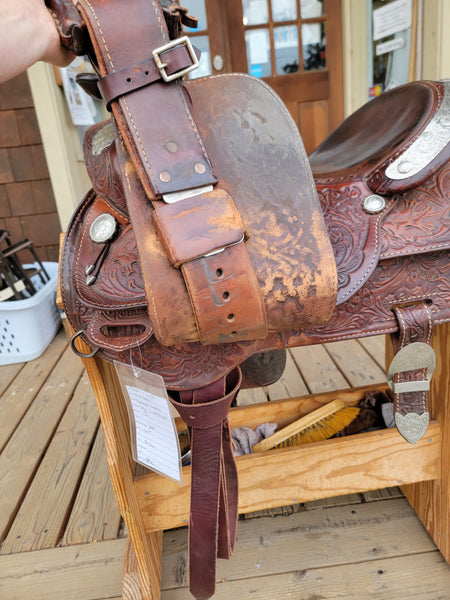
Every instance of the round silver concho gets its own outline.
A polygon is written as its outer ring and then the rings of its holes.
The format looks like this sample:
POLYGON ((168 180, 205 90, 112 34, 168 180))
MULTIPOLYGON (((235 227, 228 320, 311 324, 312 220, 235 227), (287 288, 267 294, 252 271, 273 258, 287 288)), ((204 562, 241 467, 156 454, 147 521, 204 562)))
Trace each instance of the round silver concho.
POLYGON ((373 214, 379 213, 385 209, 386 203, 384 198, 378 195, 374 194, 365 198, 363 203, 363 207, 366 212, 373 214))
POLYGON ((89 232, 91 240, 97 243, 104 243, 111 239, 114 235, 116 231, 117 223, 115 218, 111 214, 107 213, 103 213, 96 218, 91 225, 89 232))

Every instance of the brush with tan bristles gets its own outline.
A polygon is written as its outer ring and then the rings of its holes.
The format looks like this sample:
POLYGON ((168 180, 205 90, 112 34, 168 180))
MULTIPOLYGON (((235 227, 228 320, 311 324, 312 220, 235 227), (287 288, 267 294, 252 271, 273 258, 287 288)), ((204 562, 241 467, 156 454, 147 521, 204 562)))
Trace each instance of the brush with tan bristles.
POLYGON ((328 439, 349 425, 358 415, 360 410, 358 407, 348 406, 340 399, 336 399, 304 416, 283 428, 267 438, 257 443, 253 448, 253 452, 261 452, 276 448, 305 444, 324 440, 328 439))

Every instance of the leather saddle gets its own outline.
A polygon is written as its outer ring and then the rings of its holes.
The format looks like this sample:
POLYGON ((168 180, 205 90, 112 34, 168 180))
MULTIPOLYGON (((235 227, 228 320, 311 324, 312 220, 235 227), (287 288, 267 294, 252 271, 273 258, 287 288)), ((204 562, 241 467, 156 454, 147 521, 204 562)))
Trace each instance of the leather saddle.
MULTIPOLYGON (((450 320, 450 196, 450 82, 415 82, 383 94, 352 115, 307 158, 298 132, 283 103, 263 81, 241 74, 228 74, 184 81, 183 76, 196 66, 197 54, 186 37, 178 37, 186 11, 175 4, 165 9, 151 0, 79 0, 75 39, 82 39, 98 74, 98 87, 112 118, 89 129, 84 142, 85 159, 93 187, 77 209, 67 231, 61 261, 62 294, 65 310, 77 337, 81 337, 99 356, 135 365, 163 376, 173 402, 189 428, 192 452, 190 587, 197 599, 214 594, 215 556, 228 557, 233 550, 237 515, 237 481, 227 417, 228 409, 243 381, 239 367, 256 354, 280 351, 289 347, 387 333, 392 335, 397 356, 388 376, 395 395, 396 424, 404 437, 414 443, 424 434, 428 421, 426 397, 434 361, 430 344, 433 324, 450 320), (132 35, 132 43, 125 43, 123 23, 132 35)), ((69 40, 75 17, 58 20, 69 40)))

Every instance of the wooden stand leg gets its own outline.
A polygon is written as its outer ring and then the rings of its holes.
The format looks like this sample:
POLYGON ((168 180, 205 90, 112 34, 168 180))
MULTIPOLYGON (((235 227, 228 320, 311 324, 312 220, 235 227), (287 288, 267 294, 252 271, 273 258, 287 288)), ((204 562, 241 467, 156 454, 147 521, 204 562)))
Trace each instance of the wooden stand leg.
POLYGON ((441 430, 440 479, 422 482, 403 486, 402 490, 447 562, 450 563, 450 322, 436 327, 433 336, 433 346, 437 359, 437 366, 432 379, 430 398, 430 417, 438 420, 441 430))
MULTIPOLYGON (((132 543, 129 537, 124 563, 124 567, 122 585, 122 596, 123 600, 143 600, 143 596, 141 590, 141 580, 139 574, 137 562, 132 543)), ((148 534, 150 545, 158 547, 162 546, 162 539, 163 531, 148 534)))
POLYGON ((161 600, 161 569, 163 532, 159 531, 151 534, 146 533, 133 482, 135 464, 132 458, 129 432, 128 415, 114 366, 101 359, 83 359, 96 397, 103 429, 109 470, 112 483, 119 509, 127 527, 129 535, 129 544, 125 568, 128 574, 126 584, 127 591, 135 595, 123 596, 125 600, 161 600))

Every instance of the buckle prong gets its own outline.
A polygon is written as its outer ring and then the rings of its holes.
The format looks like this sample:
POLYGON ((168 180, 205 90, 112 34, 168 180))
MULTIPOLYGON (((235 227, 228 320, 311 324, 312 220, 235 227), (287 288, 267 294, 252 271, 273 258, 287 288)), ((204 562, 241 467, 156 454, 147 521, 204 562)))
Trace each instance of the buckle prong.
POLYGON ((156 65, 162 77, 165 82, 170 82, 185 75, 190 72, 198 68, 199 62, 191 42, 187 36, 183 36, 172 41, 156 49, 152 52, 156 65), (166 71, 168 64, 161 60, 161 55, 165 52, 179 45, 185 45, 193 64, 170 75, 166 71))

